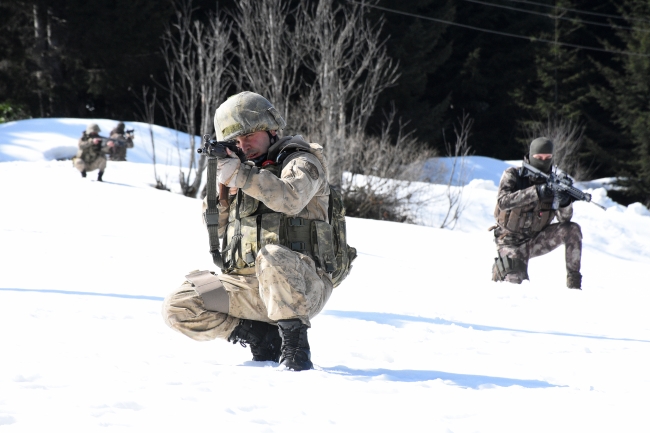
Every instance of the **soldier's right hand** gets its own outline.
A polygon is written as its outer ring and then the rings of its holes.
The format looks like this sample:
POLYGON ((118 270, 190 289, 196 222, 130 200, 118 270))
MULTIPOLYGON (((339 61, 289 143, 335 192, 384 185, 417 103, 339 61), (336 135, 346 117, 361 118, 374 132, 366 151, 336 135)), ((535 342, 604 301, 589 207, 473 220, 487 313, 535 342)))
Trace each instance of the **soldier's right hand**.
POLYGON ((538 196, 540 200, 545 201, 551 201, 555 196, 555 192, 551 187, 546 184, 541 184, 536 186, 538 196))
POLYGON ((560 191, 556 194, 558 195, 559 205, 561 207, 565 207, 572 203, 574 199, 570 195, 568 192, 564 191, 560 191))

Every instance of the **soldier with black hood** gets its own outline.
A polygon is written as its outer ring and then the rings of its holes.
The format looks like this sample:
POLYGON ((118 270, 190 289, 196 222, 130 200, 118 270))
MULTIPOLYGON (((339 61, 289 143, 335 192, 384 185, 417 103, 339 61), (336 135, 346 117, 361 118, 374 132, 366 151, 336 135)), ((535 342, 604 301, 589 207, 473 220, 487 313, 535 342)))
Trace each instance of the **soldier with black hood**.
MULTIPOLYGON (((565 256, 567 276, 566 284, 569 289, 581 289, 581 263, 582 235, 580 226, 571 220, 573 213, 573 198, 567 193, 563 191, 556 192, 543 181, 534 181, 523 171, 527 168, 510 167, 503 173, 499 186, 494 214, 497 224, 493 226, 498 255, 493 266, 492 281, 505 281, 517 284, 528 278, 528 260, 548 253, 561 245, 565 245, 565 256)), ((529 153, 523 160, 544 173, 550 173, 553 165, 554 142, 545 137, 541 137, 531 141, 529 153)))

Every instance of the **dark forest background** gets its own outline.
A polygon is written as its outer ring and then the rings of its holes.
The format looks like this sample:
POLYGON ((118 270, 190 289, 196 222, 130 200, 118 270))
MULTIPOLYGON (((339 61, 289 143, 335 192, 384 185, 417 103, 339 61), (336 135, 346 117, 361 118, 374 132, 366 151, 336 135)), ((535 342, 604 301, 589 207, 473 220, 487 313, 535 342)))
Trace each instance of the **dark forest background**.
MULTIPOLYGON (((627 192, 618 201, 650 203, 650 0, 604 0, 596 3, 588 0, 379 0, 368 11, 368 20, 384 21, 382 33, 387 39, 388 54, 399 63, 400 76, 397 84, 383 92, 368 126, 368 133, 379 132, 384 114, 395 104, 397 112, 422 143, 444 154, 444 132, 449 135, 463 114, 474 119, 469 140, 474 154, 508 160, 521 158, 536 126, 560 119, 579 129, 582 139, 578 154, 584 178, 619 177, 627 192)), ((164 80, 165 67, 161 53, 161 37, 174 15, 173 0, 3 0, 0 4, 0 122, 33 117, 69 117, 138 120, 143 105, 138 99, 143 86, 155 87, 164 80)), ((212 12, 234 10, 235 0, 195 0, 194 19, 201 20, 212 12)), ((156 123, 165 124, 164 116, 157 116, 156 123)))

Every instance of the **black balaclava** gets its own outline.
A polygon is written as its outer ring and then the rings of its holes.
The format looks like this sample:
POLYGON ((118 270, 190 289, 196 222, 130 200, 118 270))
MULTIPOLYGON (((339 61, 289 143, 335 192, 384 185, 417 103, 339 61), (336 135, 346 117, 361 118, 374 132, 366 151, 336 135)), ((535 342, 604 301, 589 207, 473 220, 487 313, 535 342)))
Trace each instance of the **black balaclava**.
POLYGON ((545 137, 540 137, 532 141, 530 145, 529 158, 530 165, 536 168, 545 173, 548 173, 550 170, 553 162, 553 158, 546 160, 541 160, 533 157, 533 155, 538 154, 553 154, 554 149, 554 145, 552 141, 545 137))

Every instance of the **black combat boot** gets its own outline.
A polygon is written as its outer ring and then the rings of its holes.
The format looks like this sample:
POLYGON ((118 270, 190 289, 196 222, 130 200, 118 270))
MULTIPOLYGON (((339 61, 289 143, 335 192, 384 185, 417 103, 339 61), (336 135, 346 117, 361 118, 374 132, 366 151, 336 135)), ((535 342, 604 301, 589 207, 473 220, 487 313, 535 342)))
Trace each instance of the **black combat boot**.
POLYGON ((98 181, 102 182, 103 181, 102 178, 104 173, 103 171, 99 171, 98 175, 97 180, 98 181))
POLYGON ((84 178, 86 178, 87 174, 86 170, 82 170, 84 171, 81 171, 81 176, 84 178))
POLYGON ((567 274, 567 287, 570 289, 576 289, 581 290, 581 281, 582 277, 580 273, 580 272, 573 271, 569 271, 567 274))
POLYGON ((245 319, 241 319, 239 323, 228 338, 234 344, 238 342, 245 347, 249 344, 253 357, 253 361, 270 361, 279 362, 280 351, 282 340, 278 331, 278 327, 269 323, 245 319))
POLYGON ((307 337, 307 329, 309 328, 298 319, 293 319, 289 320, 283 320, 278 322, 278 326, 282 340, 280 364, 291 370, 299 371, 304 370, 308 370, 313 368, 313 364, 310 359, 310 349, 307 337))

